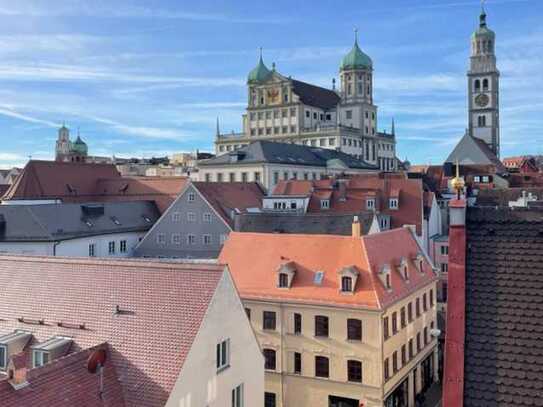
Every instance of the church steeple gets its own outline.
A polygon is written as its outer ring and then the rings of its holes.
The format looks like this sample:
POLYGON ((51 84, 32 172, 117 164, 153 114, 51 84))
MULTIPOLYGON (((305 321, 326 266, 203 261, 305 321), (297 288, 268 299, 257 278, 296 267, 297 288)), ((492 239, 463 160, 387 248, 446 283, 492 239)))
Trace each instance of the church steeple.
POLYGON ((495 46, 496 34, 488 27, 486 10, 483 1, 479 20, 479 26, 471 36, 471 47, 470 68, 468 72, 469 98, 469 134, 484 141, 495 154, 499 156, 500 141, 499 126, 499 74, 495 53, 495 46))

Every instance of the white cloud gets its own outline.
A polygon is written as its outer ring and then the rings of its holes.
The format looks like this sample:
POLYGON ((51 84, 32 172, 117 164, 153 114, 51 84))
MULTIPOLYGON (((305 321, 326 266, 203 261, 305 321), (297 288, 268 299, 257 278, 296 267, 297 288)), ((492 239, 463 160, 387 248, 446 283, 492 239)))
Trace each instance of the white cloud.
POLYGON ((4 106, 5 107, 0 106, 0 115, 20 120, 31 123, 40 124, 50 127, 59 127, 60 125, 51 121, 45 120, 20 113, 9 108, 4 106))
POLYGON ((105 118, 95 117, 87 117, 97 123, 104 124, 121 133, 146 138, 153 139, 172 140, 179 141, 191 137, 181 130, 168 128, 163 128, 139 126, 129 125, 105 118))

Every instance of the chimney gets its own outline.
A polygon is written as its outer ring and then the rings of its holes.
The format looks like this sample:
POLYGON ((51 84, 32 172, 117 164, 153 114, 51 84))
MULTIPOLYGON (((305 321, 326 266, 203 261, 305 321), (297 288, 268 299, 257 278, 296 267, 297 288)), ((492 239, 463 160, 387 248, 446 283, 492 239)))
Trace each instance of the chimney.
POLYGON ((448 271, 448 281, 449 293, 447 303, 447 325, 445 347, 443 392, 442 407, 461 407, 463 404, 465 326, 465 296, 466 264, 466 199, 452 199, 449 205, 450 217, 448 271))
POLYGON ((16 390, 22 389, 30 384, 27 381, 27 355, 23 352, 11 356, 8 366, 8 381, 12 387, 16 390))
POLYGON ((359 238, 361 235, 361 227, 358 216, 354 216, 352 226, 352 237, 355 238, 359 238))

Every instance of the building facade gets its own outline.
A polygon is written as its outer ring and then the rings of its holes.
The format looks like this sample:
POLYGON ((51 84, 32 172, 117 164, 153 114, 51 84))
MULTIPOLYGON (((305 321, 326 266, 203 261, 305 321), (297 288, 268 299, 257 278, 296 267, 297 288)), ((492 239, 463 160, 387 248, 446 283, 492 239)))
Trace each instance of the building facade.
POLYGON ((265 406, 352 407, 415 406, 415 396, 422 393, 437 379, 437 342, 434 336, 436 324, 436 276, 428 259, 421 254, 421 248, 411 231, 406 228, 360 237, 360 227, 354 222, 352 236, 324 236, 242 233, 231 234, 218 260, 228 264, 265 357, 266 378, 265 385, 265 406), (322 252, 335 253, 323 258, 322 252))
POLYGON ((378 131, 378 109, 373 100, 373 63, 370 57, 362 52, 356 38, 352 49, 343 59, 339 68, 340 86, 336 90, 335 79, 331 90, 293 79, 278 72, 274 63, 271 70, 264 64, 261 53, 257 66, 249 73, 247 84, 248 102, 246 113, 242 116, 243 132, 238 134, 221 134, 218 125, 215 144, 218 155, 233 151, 255 140, 268 140, 294 143, 337 150, 359 157, 385 171, 394 171, 399 167, 396 158, 396 142, 394 124, 388 133, 378 131))
POLYGON ((470 67, 468 74, 469 134, 485 142, 495 155, 499 158, 500 148, 500 128, 499 105, 499 83, 500 73, 497 68, 495 50, 495 33, 487 27, 486 13, 483 8, 480 17, 479 28, 473 34, 471 40, 471 48, 470 67))

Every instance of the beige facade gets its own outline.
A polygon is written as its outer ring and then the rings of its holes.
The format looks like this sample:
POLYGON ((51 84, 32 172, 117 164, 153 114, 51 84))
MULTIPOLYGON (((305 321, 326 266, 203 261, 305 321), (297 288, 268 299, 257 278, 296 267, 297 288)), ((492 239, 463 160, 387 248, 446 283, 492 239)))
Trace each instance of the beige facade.
POLYGON ((272 350, 276 352, 276 369, 266 369, 265 393, 275 394, 276 406, 295 406, 328 407, 343 399, 350 399, 353 406, 375 407, 386 405, 385 400, 408 378, 406 406, 414 406, 415 395, 428 383, 421 365, 424 360, 431 358, 431 370, 432 380, 437 380, 437 342, 429 331, 436 326, 436 282, 434 281, 383 311, 360 308, 345 308, 334 306, 265 301, 245 299, 244 304, 249 314, 253 328, 263 351, 272 350), (360 320, 362 324, 362 340, 348 340, 348 319, 360 320), (328 318, 328 337, 315 336, 315 316, 324 316, 328 318), (316 357, 326 357, 329 361, 329 377, 316 377, 316 357), (361 382, 349 380, 348 361, 361 362, 362 371, 361 382), (276 329, 263 329, 263 312, 274 312, 276 316, 276 329), (301 372, 295 372, 295 353, 301 354, 301 372), (301 332, 295 333, 295 314, 301 315, 301 332), (388 318, 389 335, 385 340, 384 319, 388 318), (408 322, 407 307, 411 303, 413 320, 408 322), (389 378, 385 380, 385 359, 389 365, 389 378), (397 333, 393 334, 393 314, 396 318, 397 333), (409 340, 413 343, 413 356, 409 356, 409 340), (397 367, 396 372, 392 363, 396 351, 397 367), (406 353, 406 361, 402 364, 402 346, 406 353), (402 307, 405 313, 405 327, 401 319, 402 307), (423 293, 427 300, 426 312, 423 307, 423 293), (419 301, 420 315, 416 313, 417 297, 419 301), (420 335, 420 349, 417 349, 417 335, 420 335), (427 338, 425 343, 424 337, 425 327, 427 338))

